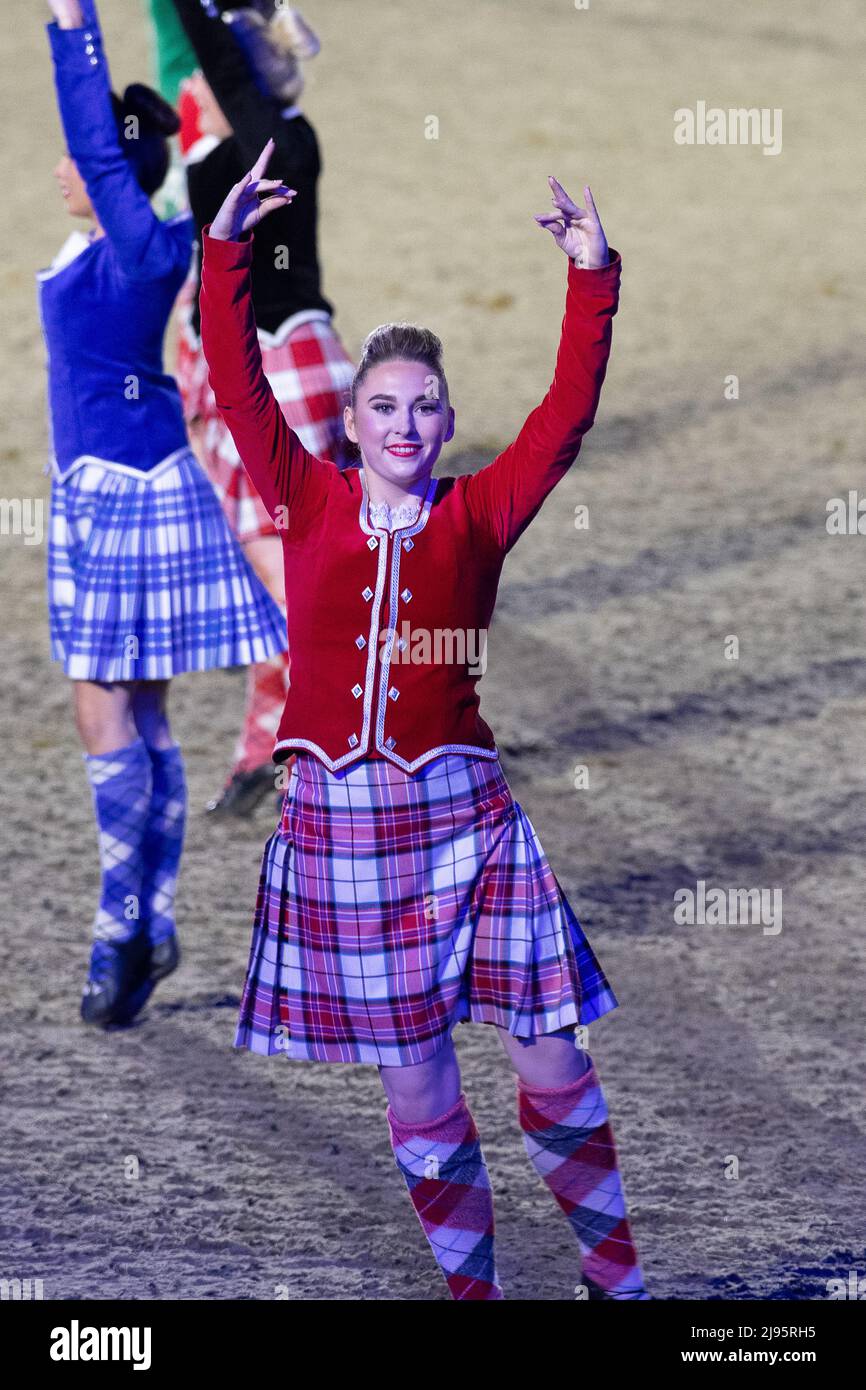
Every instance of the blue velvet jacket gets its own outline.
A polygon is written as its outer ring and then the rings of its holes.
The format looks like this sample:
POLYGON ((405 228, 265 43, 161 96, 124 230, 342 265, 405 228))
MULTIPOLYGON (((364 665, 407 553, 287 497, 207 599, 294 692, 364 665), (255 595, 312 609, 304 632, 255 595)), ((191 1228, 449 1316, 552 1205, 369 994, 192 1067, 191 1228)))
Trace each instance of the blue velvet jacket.
POLYGON ((122 471, 148 475, 189 445, 176 381, 163 371, 162 344, 171 309, 190 266, 193 222, 187 213, 164 223, 158 218, 121 149, 110 98, 111 84, 93 0, 83 0, 84 27, 62 31, 56 23, 47 24, 59 109, 69 154, 76 164, 105 235, 85 245, 70 261, 58 256, 52 266, 37 275, 41 319, 47 354, 49 423, 53 471, 62 478, 81 463, 97 461, 122 471))

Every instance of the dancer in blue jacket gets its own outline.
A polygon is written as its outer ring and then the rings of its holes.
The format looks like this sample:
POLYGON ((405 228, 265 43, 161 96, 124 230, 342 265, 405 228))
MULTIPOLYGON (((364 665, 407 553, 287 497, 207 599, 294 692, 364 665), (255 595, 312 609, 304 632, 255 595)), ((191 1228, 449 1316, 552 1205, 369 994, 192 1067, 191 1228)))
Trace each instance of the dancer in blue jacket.
POLYGON ((156 92, 132 83, 121 98, 112 92, 94 0, 48 0, 55 21, 46 25, 67 152, 55 169, 69 213, 92 223, 88 234, 73 231, 49 268, 38 275, 40 310, 47 353, 52 490, 48 567, 51 651, 73 682, 74 707, 98 823, 102 882, 82 1018, 99 1025, 129 1021, 142 1006, 156 982, 176 968, 179 957, 173 907, 186 811, 185 768, 166 715, 169 680, 181 672, 262 662, 285 648, 285 621, 231 535, 215 493, 190 449, 176 382, 163 372, 162 343, 171 309, 189 268, 194 224, 187 214, 162 223, 149 203, 168 169, 167 136, 179 128, 176 113, 156 92))

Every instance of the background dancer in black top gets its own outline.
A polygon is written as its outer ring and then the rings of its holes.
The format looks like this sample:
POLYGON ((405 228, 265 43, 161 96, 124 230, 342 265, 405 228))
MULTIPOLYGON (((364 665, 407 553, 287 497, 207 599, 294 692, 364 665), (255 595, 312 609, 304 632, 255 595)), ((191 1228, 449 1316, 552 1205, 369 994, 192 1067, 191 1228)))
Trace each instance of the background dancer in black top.
MULTIPOLYGON (((259 5, 273 17, 258 30, 259 49, 243 48, 216 5, 195 0, 172 0, 201 68, 184 85, 184 97, 196 99, 202 136, 186 153, 189 199, 198 235, 195 268, 186 290, 176 368, 190 434, 232 526, 260 577, 280 604, 285 604, 280 534, 244 470, 230 434, 216 408, 199 342, 200 229, 214 218, 230 188, 252 164, 269 138, 274 140, 273 166, 300 192, 296 205, 281 209, 263 224, 252 272, 252 291, 264 368, 287 421, 311 451, 346 466, 354 461, 354 452, 344 437, 342 416, 355 368, 332 325, 330 303, 321 292, 317 248, 317 185, 321 163, 315 131, 296 105, 303 86, 302 61, 318 53, 319 41, 296 10, 259 5)), ((275 784, 271 753, 289 682, 289 655, 250 667, 245 717, 226 787, 207 809, 214 814, 248 814, 275 784)))

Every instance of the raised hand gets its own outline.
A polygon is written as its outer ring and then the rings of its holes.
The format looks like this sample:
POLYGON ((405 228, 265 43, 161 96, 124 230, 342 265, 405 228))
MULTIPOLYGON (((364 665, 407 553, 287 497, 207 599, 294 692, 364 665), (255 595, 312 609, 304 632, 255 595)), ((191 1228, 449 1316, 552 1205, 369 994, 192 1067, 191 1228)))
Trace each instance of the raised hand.
POLYGON ((213 239, 236 240, 243 233, 255 226, 272 211, 278 208, 288 206, 296 195, 297 190, 287 188, 280 180, 266 179, 262 177, 274 149, 274 142, 271 137, 263 149, 251 170, 237 183, 233 186, 211 224, 209 234, 213 239), (271 196, 260 200, 259 193, 272 190, 271 196))
POLYGON ((78 0, 47 0, 55 20, 61 29, 82 28, 84 24, 82 11, 78 0))
POLYGON ((556 212, 535 215, 536 222, 551 232, 557 244, 574 262, 580 268, 591 269, 606 266, 609 262, 608 244, 588 185, 583 188, 586 208, 578 207, 552 175, 549 182, 553 194, 552 201, 556 212))

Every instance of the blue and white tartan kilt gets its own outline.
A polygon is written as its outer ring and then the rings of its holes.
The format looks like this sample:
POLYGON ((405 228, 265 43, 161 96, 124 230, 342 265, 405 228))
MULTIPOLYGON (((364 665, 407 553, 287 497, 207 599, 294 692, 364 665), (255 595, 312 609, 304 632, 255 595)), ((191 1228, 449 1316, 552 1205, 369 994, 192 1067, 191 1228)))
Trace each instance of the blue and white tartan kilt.
POLYGON ((214 489, 190 449, 152 475, 134 475, 95 463, 83 463, 63 480, 53 479, 48 554, 48 590, 51 655, 72 679, 103 681, 168 679, 183 672, 246 665, 267 659, 286 649, 285 617, 256 575, 229 528, 214 489))
POLYGON ((410 775, 386 759, 362 759, 333 774, 315 757, 299 751, 292 770, 279 824, 264 850, 247 972, 234 1045, 260 1054, 310 1060, 401 1066, 427 1061, 445 1045, 456 1023, 472 1021, 499 1025, 525 1043, 542 1034, 569 1034, 618 1007, 616 996, 552 870, 531 821, 513 797, 498 760, 447 753, 410 775))

